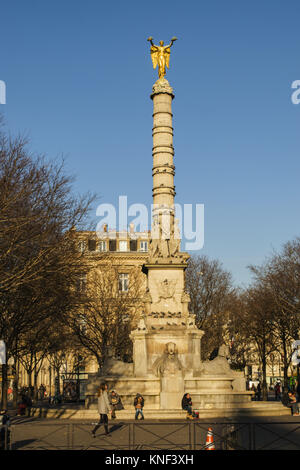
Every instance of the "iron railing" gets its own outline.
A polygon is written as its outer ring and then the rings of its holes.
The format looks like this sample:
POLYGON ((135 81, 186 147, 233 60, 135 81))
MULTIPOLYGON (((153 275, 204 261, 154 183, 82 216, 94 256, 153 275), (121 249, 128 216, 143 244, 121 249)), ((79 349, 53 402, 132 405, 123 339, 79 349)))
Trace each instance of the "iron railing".
POLYGON ((222 422, 206 422, 193 421, 189 422, 124 422, 116 423, 110 426, 110 436, 105 436, 103 427, 99 429, 95 438, 90 434, 93 427, 92 423, 61 423, 30 422, 11 425, 10 435, 6 434, 4 445, 4 449, 45 450, 67 449, 82 450, 182 450, 205 450, 208 427, 211 427, 213 431, 214 445, 217 450, 300 450, 300 423, 290 422, 234 422, 230 421, 222 422))

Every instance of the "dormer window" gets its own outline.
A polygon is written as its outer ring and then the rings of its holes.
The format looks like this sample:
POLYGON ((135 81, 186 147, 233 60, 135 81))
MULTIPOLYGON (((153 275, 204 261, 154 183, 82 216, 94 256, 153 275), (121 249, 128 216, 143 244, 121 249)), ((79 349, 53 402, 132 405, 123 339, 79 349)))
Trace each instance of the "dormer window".
POLYGON ((100 252, 103 252, 107 250, 107 248, 106 241, 99 241, 99 243, 98 248, 100 252))
POLYGON ((148 252, 148 242, 146 241, 141 241, 140 244, 140 251, 143 252, 148 252))
POLYGON ((78 249, 82 254, 86 249, 86 241, 84 240, 80 240, 78 244, 78 249))
POLYGON ((119 243, 119 250, 120 252, 124 252, 128 251, 128 244, 127 240, 120 240, 119 243))

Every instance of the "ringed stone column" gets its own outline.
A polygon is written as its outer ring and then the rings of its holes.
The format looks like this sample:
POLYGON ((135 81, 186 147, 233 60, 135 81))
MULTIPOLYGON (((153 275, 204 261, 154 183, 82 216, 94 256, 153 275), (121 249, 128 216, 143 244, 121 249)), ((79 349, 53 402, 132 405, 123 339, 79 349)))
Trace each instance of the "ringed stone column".
POLYGON ((153 101, 153 147, 152 151, 153 159, 153 202, 154 206, 153 215, 154 220, 159 221, 159 213, 166 214, 170 214, 170 227, 173 227, 174 215, 174 204, 175 190, 174 183, 175 167, 173 163, 174 152, 173 141, 172 110, 172 101, 174 97, 173 90, 166 79, 159 79, 153 86, 151 97, 153 101))

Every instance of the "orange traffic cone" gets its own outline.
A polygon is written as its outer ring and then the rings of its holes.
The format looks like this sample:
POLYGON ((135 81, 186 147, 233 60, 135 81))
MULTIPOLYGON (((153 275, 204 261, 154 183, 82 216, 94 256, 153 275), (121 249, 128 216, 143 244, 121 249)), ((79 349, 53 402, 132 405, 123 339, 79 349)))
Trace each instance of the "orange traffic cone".
POLYGON ((208 428, 207 436, 206 439, 206 443, 205 450, 215 450, 215 444, 214 446, 213 435, 212 428, 208 428))

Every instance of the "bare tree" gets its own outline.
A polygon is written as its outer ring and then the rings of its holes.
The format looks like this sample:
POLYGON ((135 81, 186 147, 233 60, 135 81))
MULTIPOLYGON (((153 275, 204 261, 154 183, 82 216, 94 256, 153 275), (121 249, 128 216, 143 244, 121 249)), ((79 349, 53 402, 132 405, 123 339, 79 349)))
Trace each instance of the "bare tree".
POLYGON ((241 294, 240 299, 239 308, 234 311, 235 330, 240 335, 244 343, 249 345, 248 354, 254 353, 258 358, 262 368, 262 394, 263 400, 267 400, 267 384, 266 380, 267 364, 268 357, 274 350, 274 339, 273 322, 274 304, 273 299, 269 292, 264 289, 260 284, 256 284, 246 290, 241 294))
POLYGON ((299 339, 300 325, 300 237, 285 244, 280 252, 275 254, 270 258, 260 267, 250 267, 255 276, 256 280, 263 286, 268 295, 272 297, 274 307, 272 321, 273 326, 274 346, 276 350, 281 356, 283 364, 284 374, 284 383, 286 388, 288 384, 288 370, 291 364, 293 350, 292 345, 295 339, 299 339))
MULTIPOLYGON (((80 198, 74 196, 71 191, 73 178, 65 175, 63 162, 58 164, 47 162, 42 158, 31 156, 25 139, 8 137, 2 132, 0 136, 0 313, 0 336, 6 343, 8 357, 13 356, 15 349, 21 347, 20 338, 50 315, 53 320, 78 302, 72 287, 76 281, 80 267, 81 253, 77 250, 73 227, 84 222, 93 198, 89 194, 80 198)), ((6 406, 7 368, 4 364, 2 371, 3 375, 2 386, 2 406, 6 406)))
POLYGON ((202 353, 203 359, 209 358, 218 348, 224 340, 224 330, 227 320, 226 312, 228 312, 230 297, 234 291, 232 285, 231 274, 222 268, 222 264, 217 260, 211 260, 205 256, 194 256, 189 261, 188 267, 186 271, 186 287, 190 295, 191 300, 189 308, 192 313, 196 315, 196 322, 197 326, 205 331, 205 335, 202 341, 202 353))
POLYGON ((100 370, 111 349, 115 357, 125 360, 132 355, 132 345, 129 336, 130 332, 136 323, 142 306, 142 298, 143 276, 139 268, 131 268, 129 276, 128 284, 121 284, 120 277, 120 267, 116 266, 108 262, 90 272, 84 295, 85 297, 85 307, 80 311, 73 311, 68 320, 71 326, 78 337, 81 343, 96 359, 100 370))

